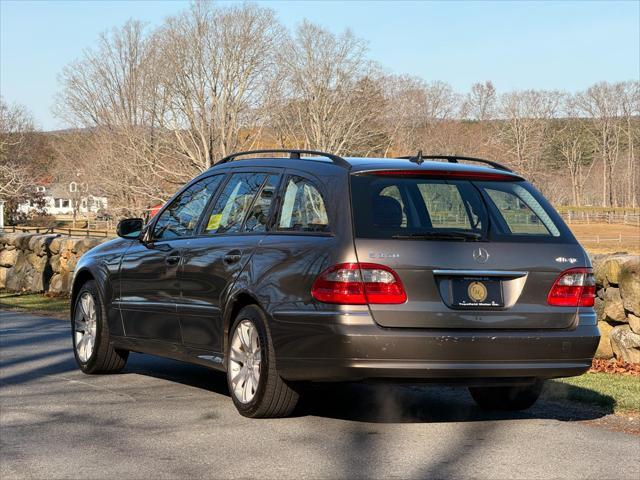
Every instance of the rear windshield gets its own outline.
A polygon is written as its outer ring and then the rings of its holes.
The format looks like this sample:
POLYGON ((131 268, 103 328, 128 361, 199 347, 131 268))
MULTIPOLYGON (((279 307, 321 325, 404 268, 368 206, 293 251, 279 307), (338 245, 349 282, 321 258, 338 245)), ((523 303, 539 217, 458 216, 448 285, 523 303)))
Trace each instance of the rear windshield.
POLYGON ((559 217, 537 191, 525 181, 485 181, 412 177, 375 176, 375 175, 352 175, 352 199, 356 236, 362 238, 440 239, 463 240, 545 241, 560 242, 572 237, 559 217))

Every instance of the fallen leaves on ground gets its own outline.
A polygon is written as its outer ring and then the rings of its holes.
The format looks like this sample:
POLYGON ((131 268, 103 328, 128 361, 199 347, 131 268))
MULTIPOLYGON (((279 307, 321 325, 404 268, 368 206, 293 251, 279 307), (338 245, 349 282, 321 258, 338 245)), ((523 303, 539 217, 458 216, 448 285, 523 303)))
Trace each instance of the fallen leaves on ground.
POLYGON ((625 362, 621 360, 615 359, 605 360, 607 359, 594 359, 591 367, 590 372, 596 372, 611 373, 627 375, 640 376, 640 364, 635 363, 633 364, 625 362))

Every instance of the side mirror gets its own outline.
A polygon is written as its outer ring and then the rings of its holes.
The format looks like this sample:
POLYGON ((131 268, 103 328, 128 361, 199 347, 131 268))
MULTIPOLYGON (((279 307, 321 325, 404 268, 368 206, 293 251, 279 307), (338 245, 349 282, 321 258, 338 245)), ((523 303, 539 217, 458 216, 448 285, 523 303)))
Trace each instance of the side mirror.
POLYGON ((143 227, 143 220, 140 218, 132 218, 128 219, 124 219, 119 222, 117 226, 117 235, 123 238, 132 239, 137 239, 140 237, 143 227))

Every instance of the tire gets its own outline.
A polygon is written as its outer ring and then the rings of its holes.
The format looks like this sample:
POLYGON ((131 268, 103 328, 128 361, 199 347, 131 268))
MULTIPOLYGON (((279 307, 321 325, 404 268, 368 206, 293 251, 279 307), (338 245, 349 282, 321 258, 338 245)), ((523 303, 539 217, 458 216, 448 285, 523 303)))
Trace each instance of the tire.
POLYGON ((253 304, 242 309, 236 317, 230 331, 227 352, 227 379, 230 395, 239 413, 248 418, 273 418, 290 416, 299 401, 299 393, 278 374, 275 361, 275 356, 265 316, 261 309, 253 304), (255 382, 257 372, 257 388, 255 382))
POLYGON ((83 285, 78 293, 71 321, 71 330, 74 354, 78 366, 85 374, 116 373, 122 370, 126 363, 129 353, 128 351, 114 348, 110 341, 106 311, 94 281, 90 280, 83 285), (93 302, 93 314, 91 314, 91 302, 93 302), (92 343, 90 350, 86 347, 92 343))
POLYGON ((531 385, 517 386, 483 387, 469 387, 470 394, 478 405, 485 409, 507 411, 513 411, 524 410, 530 407, 536 402, 542 392, 543 380, 538 380, 531 385))

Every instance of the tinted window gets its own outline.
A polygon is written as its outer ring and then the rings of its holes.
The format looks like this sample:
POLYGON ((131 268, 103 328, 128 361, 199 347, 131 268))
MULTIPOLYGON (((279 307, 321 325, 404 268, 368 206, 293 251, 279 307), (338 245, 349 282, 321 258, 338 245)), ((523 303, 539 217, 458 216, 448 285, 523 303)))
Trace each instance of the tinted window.
POLYGON ((380 191, 380 196, 387 196, 397 201, 400 205, 402 212, 402 220, 400 225, 405 228, 407 224, 406 209, 404 203, 404 201, 401 196, 399 189, 396 185, 391 185, 384 188, 380 191))
POLYGON ((278 225, 278 230, 285 231, 305 231, 322 232, 329 231, 328 218, 324 202, 320 193, 316 187, 309 181, 300 177, 290 177, 287 182, 282 203, 278 225))
POLYGON ((560 238, 566 230, 547 209, 546 203, 532 187, 525 182, 498 182, 410 177, 390 177, 367 175, 353 175, 352 180, 352 197, 356 235, 363 238, 424 237, 440 239, 444 234, 451 238, 464 237, 472 239, 479 237, 494 240, 508 240, 516 236, 525 241, 528 237, 534 240, 560 238))
POLYGON ((391 238, 397 235, 413 235, 450 232, 470 233, 474 235, 484 235, 488 224, 487 213, 478 190, 469 182, 456 180, 452 181, 427 178, 386 177, 362 175, 352 176, 352 189, 354 216, 357 236, 369 238, 391 238))
POLYGON ((238 173, 232 175, 217 200, 209 216, 206 227, 206 232, 210 234, 217 233, 225 233, 238 232, 241 228, 246 215, 250 208, 257 193, 260 189, 266 177, 266 174, 242 173, 238 173))
POLYGON ((458 186, 452 184, 429 182, 431 183, 420 183, 417 185, 427 210, 430 214, 431 224, 433 228, 448 228, 471 229, 471 220, 458 186))
POLYGON ((269 175, 260 192, 256 198, 246 219, 243 231, 262 232, 266 230, 269 217, 270 209, 273 198, 278 185, 279 175, 269 175))
POLYGON ((483 188, 498 212, 502 220, 496 227, 501 230, 500 234, 558 236, 560 232, 544 209, 531 193, 518 184, 493 182, 493 184, 484 184, 483 188))
POLYGON ((178 196, 160 215, 154 227, 153 238, 157 240, 189 236, 194 233, 199 219, 206 205, 220 183, 223 177, 222 175, 215 175, 201 180, 189 187, 178 196))

